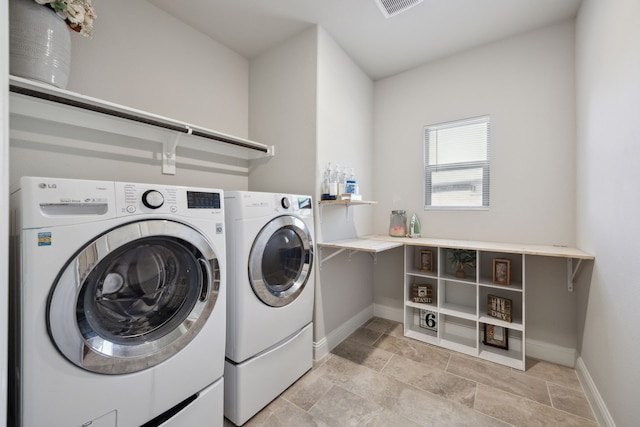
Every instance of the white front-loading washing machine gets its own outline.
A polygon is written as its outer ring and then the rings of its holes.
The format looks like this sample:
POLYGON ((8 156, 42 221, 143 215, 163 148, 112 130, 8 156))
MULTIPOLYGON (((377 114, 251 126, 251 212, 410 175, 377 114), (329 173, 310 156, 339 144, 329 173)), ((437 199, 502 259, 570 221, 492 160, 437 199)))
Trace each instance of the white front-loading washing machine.
POLYGON ((21 179, 20 188, 11 195, 13 224, 10 325, 10 412, 13 425, 28 427, 53 426, 129 427, 148 426, 223 425, 224 355, 226 324, 226 257, 223 191, 214 189, 116 182, 26 177, 21 179))
POLYGON ((310 196, 275 193, 236 191, 225 193, 225 217, 228 230, 227 249, 228 270, 227 329, 225 376, 225 416, 236 425, 242 425, 311 368, 313 363, 313 338, 312 323, 314 300, 313 256, 314 252, 313 204, 310 196))

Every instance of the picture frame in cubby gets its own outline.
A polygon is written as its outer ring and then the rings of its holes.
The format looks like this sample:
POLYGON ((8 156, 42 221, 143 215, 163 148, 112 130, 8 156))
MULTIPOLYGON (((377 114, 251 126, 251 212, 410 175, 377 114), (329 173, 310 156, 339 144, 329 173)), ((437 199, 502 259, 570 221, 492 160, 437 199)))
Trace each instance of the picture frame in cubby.
POLYGON ((493 283, 506 286, 510 286, 511 282, 511 260, 504 258, 493 258, 493 283))
POLYGON ((505 350, 508 350, 508 328, 503 327, 495 325, 488 324, 484 323, 484 337, 483 344, 505 350))
POLYGON ((427 273, 431 273, 434 271, 433 266, 433 251, 429 250, 420 250, 420 259, 419 268, 420 272, 427 273))

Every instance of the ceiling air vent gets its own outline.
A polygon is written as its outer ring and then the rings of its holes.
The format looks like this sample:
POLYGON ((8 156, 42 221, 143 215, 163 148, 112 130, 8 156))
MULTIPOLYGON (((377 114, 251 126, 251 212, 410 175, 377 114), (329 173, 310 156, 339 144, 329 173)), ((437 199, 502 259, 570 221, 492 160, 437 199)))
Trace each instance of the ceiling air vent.
POLYGON ((389 18, 399 14, 415 6, 424 1, 425 0, 373 0, 378 6, 385 17, 385 18, 389 18))

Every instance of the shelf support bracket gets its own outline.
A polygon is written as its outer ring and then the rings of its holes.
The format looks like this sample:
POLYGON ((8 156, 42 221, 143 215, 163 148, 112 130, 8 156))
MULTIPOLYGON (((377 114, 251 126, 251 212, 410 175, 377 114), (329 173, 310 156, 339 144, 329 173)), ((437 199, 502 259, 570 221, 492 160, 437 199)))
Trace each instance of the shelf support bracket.
MULTIPOLYGON (((323 247, 318 248, 320 260, 320 269, 322 269, 322 265, 327 261, 345 251, 348 251, 349 262, 352 258, 352 255, 358 252, 364 252, 358 249, 354 249, 342 248, 338 249, 334 252, 327 256, 323 258, 322 254, 323 252, 323 247)), ((363 251, 369 253, 372 256, 374 265, 377 264, 377 253, 367 252, 369 251, 363 251)))
MULTIPOLYGON (((168 175, 176 175, 176 149, 179 143, 180 139, 183 134, 177 132, 170 135, 168 139, 163 142, 162 161, 163 159, 162 169, 162 173, 168 175)), ((192 129, 187 126, 187 135, 192 135, 192 129)))
POLYGON ((337 250, 326 257, 323 258, 322 254, 323 252, 323 248, 319 248, 320 262, 320 269, 322 269, 322 264, 334 257, 340 254, 346 250, 346 248, 342 248, 337 250))
POLYGON ((573 259, 571 258, 567 258, 567 280, 568 292, 573 292, 574 283, 575 277, 580 267, 583 260, 579 258, 574 270, 573 265, 573 259))
POLYGON ((168 175, 176 175, 176 157, 175 152, 180 139, 181 133, 175 133, 170 135, 168 139, 163 142, 162 161, 162 173, 168 175))

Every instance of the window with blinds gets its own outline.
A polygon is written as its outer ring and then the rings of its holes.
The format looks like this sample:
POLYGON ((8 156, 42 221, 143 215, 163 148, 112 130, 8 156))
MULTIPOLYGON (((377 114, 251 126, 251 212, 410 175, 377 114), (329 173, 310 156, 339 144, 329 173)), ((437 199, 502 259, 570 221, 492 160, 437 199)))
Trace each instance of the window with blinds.
POLYGON ((489 174, 490 116, 484 116, 429 126, 424 127, 424 160, 425 192, 424 205, 426 209, 448 208, 455 209, 489 209, 489 174))

